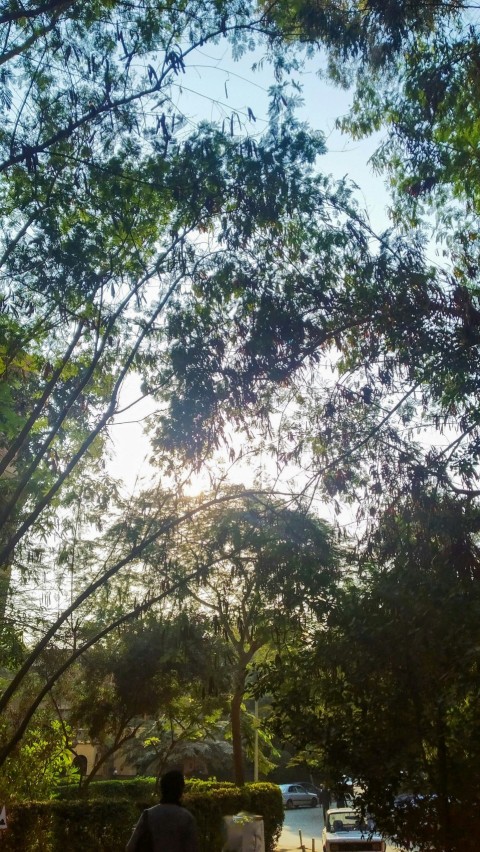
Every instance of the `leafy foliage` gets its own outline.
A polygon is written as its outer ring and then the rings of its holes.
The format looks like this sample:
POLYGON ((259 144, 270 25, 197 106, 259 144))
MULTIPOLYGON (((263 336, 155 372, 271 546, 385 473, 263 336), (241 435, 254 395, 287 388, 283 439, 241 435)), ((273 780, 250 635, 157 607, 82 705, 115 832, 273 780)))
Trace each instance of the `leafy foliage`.
MULTIPOLYGON (((44 852, 76 852, 87 847, 94 852, 114 852, 125 845, 143 808, 152 805, 153 778, 148 792, 144 782, 139 799, 126 792, 130 786, 139 793, 137 782, 113 782, 116 786, 116 797, 96 798, 94 792, 101 784, 91 786, 92 797, 86 800, 45 802, 12 805, 7 814, 9 829, 3 834, 6 851, 27 848, 35 852, 40 849, 44 852)), ((196 782, 189 789, 185 797, 185 804, 195 816, 198 824, 202 852, 212 849, 220 852, 223 842, 223 815, 243 809, 264 815, 266 849, 273 852, 283 821, 283 807, 278 787, 268 784, 250 784, 240 788, 215 782, 196 782)))
POLYGON ((116 642, 112 638, 106 646, 95 646, 83 656, 70 676, 74 678, 69 716, 70 724, 87 732, 89 739, 98 745, 98 757, 85 783, 89 783, 105 761, 121 748, 131 762, 152 768, 160 775, 168 760, 176 757, 179 746, 184 740, 204 739, 212 729, 222 702, 220 690, 214 692, 213 656, 214 648, 200 619, 188 618, 181 614, 176 618, 149 618, 123 631, 116 642))
MULTIPOLYGON (((204 124, 190 132, 172 102, 172 93, 196 49, 226 37, 238 55, 250 45, 256 32, 275 33, 258 9, 239 4, 190 4, 185 10, 147 0, 134 8, 122 2, 99 2, 82 9, 72 4, 31 5, 24 12, 12 3, 0 13, 5 30, 0 85, 7 116, 0 134, 0 193, 2 200, 2 237, 0 255, 0 474, 3 488, 0 506, 0 564, 2 572, 2 612, 11 582, 26 576, 27 553, 58 531, 63 508, 88 504, 88 521, 100 524, 117 494, 95 486, 105 478, 106 431, 118 409, 124 379, 135 370, 144 371, 144 392, 157 391, 170 375, 159 376, 158 356, 168 348, 168 313, 175 317, 179 291, 192 289, 202 280, 203 268, 224 270, 217 234, 227 235, 231 249, 263 232, 265 253, 277 221, 291 222, 313 188, 302 172, 323 150, 323 140, 296 124, 287 129, 292 113, 279 83, 272 95, 272 127, 254 142, 247 132, 226 131, 204 124)), ((42 636, 7 687, 1 703, 4 708, 52 638, 60 635, 68 618, 138 554, 138 544, 98 578, 86 584, 53 625, 41 624, 42 636)), ((33 713, 42 696, 37 695, 29 711, 33 713)))
POLYGON ((6 762, 3 768, 0 789, 0 797, 4 803, 38 800, 42 800, 52 797, 58 780, 69 781, 77 778, 77 773, 72 764, 73 756, 65 740, 65 728, 57 721, 46 721, 43 725, 39 719, 36 726, 32 726, 16 751, 6 762))
POLYGON ((280 733, 315 757, 332 784, 347 774, 360 783, 362 805, 376 814, 383 829, 401 845, 413 842, 421 850, 469 848, 477 801, 478 729, 478 511, 467 504, 459 504, 427 494, 422 498, 408 500, 383 519, 361 575, 340 587, 325 630, 320 628, 312 647, 286 651, 273 665, 263 686, 273 691, 276 723, 280 733), (394 796, 404 792, 418 794, 417 818, 404 820, 394 804, 394 796), (461 816, 466 808, 472 816, 472 825, 461 816))
MULTIPOLYGON (((41 701, 65 667, 109 632, 166 597, 181 598, 181 546, 172 531, 182 522, 196 544, 189 587, 199 596, 207 589, 211 564, 226 565, 219 632, 226 630, 243 655, 236 698, 240 702, 253 647, 267 634, 268 617, 284 638, 290 608, 300 629, 305 623, 304 598, 321 623, 315 657, 287 642, 270 681, 277 691, 279 726, 288 735, 292 708, 306 718, 303 745, 318 748, 332 777, 342 769, 363 781, 367 798, 386 825, 403 831, 390 806, 407 772, 410 784, 439 798, 437 847, 452 849, 449 826, 457 819, 449 797, 472 798, 477 777, 477 487, 479 443, 478 158, 478 35, 462 2, 281 2, 261 9, 243 3, 129 4, 99 0, 93 4, 5 5, 0 14, 4 30, 0 95, 7 116, 0 133, 2 236, 0 264, 0 560, 3 595, 9 585, 12 554, 23 567, 20 546, 50 535, 62 506, 81 500, 79 481, 88 481, 91 517, 108 511, 111 495, 94 486, 103 477, 107 427, 117 411, 123 380, 135 369, 142 373, 143 389, 162 405, 162 415, 152 426, 156 459, 175 474, 175 452, 196 464, 227 442, 232 424, 250 440, 263 428, 263 447, 275 453, 279 467, 295 464, 306 470, 305 492, 357 503, 367 538, 363 573, 324 599, 315 586, 316 537, 308 524, 290 527, 278 512, 270 529, 255 505, 188 526, 199 510, 165 498, 161 510, 115 525, 125 531, 101 569, 42 636, 6 688, 0 706, 7 707, 28 680, 36 695, 0 757, 5 760, 41 701), (394 192, 393 223, 401 229, 375 237, 345 182, 334 184, 318 174, 316 164, 325 142, 295 120, 281 72, 290 68, 284 41, 325 45, 331 79, 357 85, 353 108, 343 127, 356 137, 383 128, 388 135, 374 162, 390 176, 394 192), (191 133, 172 104, 174 91, 196 49, 227 36, 238 56, 260 31, 270 37, 278 79, 271 91, 270 126, 261 138, 204 124, 191 133), (109 622, 67 655, 65 625, 93 602, 102 589, 109 622), (255 560, 261 582, 251 589, 258 604, 260 637, 252 637, 239 600, 233 629, 226 605, 231 584, 251 580, 255 560), (141 562, 152 572, 156 555, 159 590, 138 604, 127 586, 141 562), (64 656, 41 688, 32 669, 55 638, 64 656), (279 666, 291 658, 307 678, 310 704, 294 689, 296 669, 282 685, 279 666), (434 212, 446 268, 424 258, 434 212), (131 565, 114 605, 109 600, 111 582, 131 565), (218 526, 205 554, 198 546, 210 522, 218 526), (384 762, 381 791, 377 777, 379 742, 384 762)), ((111 718, 118 698, 129 704, 124 661, 101 697, 111 718)), ((417 842, 429 847, 417 824, 417 842)))
MULTIPOLYGON (((271 189, 266 154, 249 139, 204 126, 187 134, 184 117, 172 105, 172 92, 191 55, 206 42, 228 37, 240 53, 260 26, 260 18, 242 4, 191 4, 184 10, 147 0, 134 9, 122 2, 100 2, 82 10, 72 4, 29 7, 24 18, 9 5, 2 15, 6 34, 1 58, 5 71, 0 81, 7 116, 0 137, 0 164, 2 208, 0 347, 1 448, 0 473, 5 488, 0 509, 0 564, 8 563, 15 547, 33 527, 37 536, 49 524, 48 507, 55 507, 59 492, 68 500, 74 470, 87 467, 97 476, 104 470, 104 431, 118 408, 118 398, 126 374, 140 367, 148 352, 163 347, 163 314, 173 293, 194 274, 198 257, 210 252, 190 235, 213 231, 225 215, 241 240, 242 230, 264 228, 269 200, 278 195, 275 214, 289 206, 293 175, 277 170, 271 189), (265 188, 266 202, 252 210, 240 196, 240 182, 253 165, 265 188)), ((310 158, 320 146, 300 132, 295 142, 310 158)))
POLYGON ((242 702, 249 689, 250 670, 260 651, 268 647, 273 652, 288 639, 302 641, 313 611, 319 616, 325 612, 337 574, 336 555, 328 526, 302 510, 263 498, 251 499, 239 497, 223 507, 214 506, 189 525, 181 529, 171 553, 175 553, 178 571, 185 576, 184 591, 208 616, 212 633, 223 638, 229 672, 230 716, 231 722, 235 783, 242 784, 244 780, 243 757, 242 702))
MULTIPOLYGON (((271 234, 271 250, 259 277, 252 261, 260 252, 257 240, 246 254, 225 255, 225 270, 221 277, 205 272, 203 283, 181 301, 169 327, 170 411, 159 433, 169 449, 181 446, 196 458, 219 444, 229 421, 244 429, 252 440, 252 424, 273 431, 281 415, 280 464, 300 463, 308 473, 308 486, 322 488, 324 495, 357 502, 376 516, 382 505, 433 477, 444 488, 476 493, 478 446, 478 226, 475 128, 478 124, 476 27, 463 3, 328 3, 276 4, 268 10, 287 38, 326 46, 329 76, 339 83, 355 82, 354 104, 342 128, 357 138, 384 127, 388 135, 373 161, 390 175, 395 193, 394 222, 406 236, 390 231, 376 240, 345 189, 311 177, 317 193, 300 204, 298 225, 271 234), (425 247, 434 224, 445 264, 425 261, 425 247), (331 381, 323 368, 327 362, 339 367, 341 374, 331 381), (214 313, 203 306, 213 291, 217 302, 214 313)), ((280 442, 276 437, 266 445, 276 454, 280 442)))

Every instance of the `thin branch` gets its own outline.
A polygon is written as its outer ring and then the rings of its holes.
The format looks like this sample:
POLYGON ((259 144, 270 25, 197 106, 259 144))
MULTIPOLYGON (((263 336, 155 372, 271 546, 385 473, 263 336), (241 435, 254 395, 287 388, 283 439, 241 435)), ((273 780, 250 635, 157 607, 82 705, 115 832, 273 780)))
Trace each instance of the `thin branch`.
POLYGON ((349 449, 337 456, 321 468, 307 483, 303 491, 306 492, 312 483, 329 470, 337 466, 343 459, 352 457, 370 441, 372 437, 379 433, 381 429, 385 424, 404 403, 417 389, 422 384, 421 380, 408 390, 392 409, 389 410, 379 423, 368 432, 366 436, 349 449))
POLYGON ((442 458, 448 454, 447 463, 450 461, 454 451, 464 439, 476 429, 479 428, 479 423, 475 422, 464 431, 454 440, 446 447, 445 447, 439 455, 438 458, 442 458))
MULTIPOLYGON (((23 42, 0 56, 0 66, 23 53, 27 50, 39 39, 51 32, 57 25, 60 14, 60 12, 53 17, 51 22, 38 30, 34 30, 31 36, 23 42)), ((74 0, 71 0, 71 3, 65 5, 73 5, 74 0)))
POLYGON ((82 784, 83 790, 87 787, 98 772, 99 768, 106 762, 106 760, 122 747, 127 742, 135 737, 142 724, 140 723, 130 729, 130 731, 122 736, 122 732, 128 723, 128 718, 122 726, 119 725, 119 731, 115 736, 114 741, 111 746, 107 747, 103 752, 100 757, 97 757, 91 771, 82 784))
MULTIPOLYGON (((142 342, 183 276, 182 272, 174 281, 135 341, 114 385, 109 405, 95 427, 86 438, 56 481, 3 547, 0 553, 0 564, 8 559, 10 554, 16 545, 36 520, 55 495, 114 413, 120 387, 132 364, 142 342)), ((0 523, 4 523, 15 510, 18 500, 28 484, 33 473, 44 456, 75 401, 90 380, 107 345, 110 333, 115 323, 130 301, 147 279, 143 277, 129 292, 111 317, 102 338, 102 342, 81 380, 75 387, 31 464, 20 481, 14 493, 0 515, 0 523)), ((151 277, 168 254, 182 238, 178 238, 161 257, 149 275, 151 277)))
POLYGON ((164 69, 155 84, 113 101, 108 98, 96 107, 92 108, 77 119, 61 129, 44 141, 32 146, 23 146, 21 152, 11 156, 0 164, 0 174, 13 166, 45 152, 53 146, 68 139, 75 131, 108 113, 112 113, 139 100, 147 98, 158 93, 165 82, 166 77, 173 71, 180 58, 184 60, 194 51, 200 47, 206 42, 214 39, 219 36, 224 36, 229 32, 236 32, 246 30, 254 31, 258 27, 259 21, 241 25, 235 25, 225 28, 221 28, 206 34, 190 45, 190 47, 182 52, 180 56, 176 56, 164 69))
POLYGON ((75 5, 75 0, 51 0, 51 2, 28 9, 23 3, 19 4, 19 8, 16 10, 12 9, 0 15, 0 24, 12 23, 19 20, 35 18, 45 14, 55 13, 57 17, 64 11, 70 7, 75 5))

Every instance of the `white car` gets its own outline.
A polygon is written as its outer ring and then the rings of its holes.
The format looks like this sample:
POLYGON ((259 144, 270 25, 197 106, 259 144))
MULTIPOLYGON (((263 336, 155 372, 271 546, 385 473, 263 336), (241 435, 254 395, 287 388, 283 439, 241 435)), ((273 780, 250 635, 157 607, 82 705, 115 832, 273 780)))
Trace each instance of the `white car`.
POLYGON ((316 807, 318 804, 318 797, 314 794, 307 791, 304 787, 299 784, 285 784, 283 785, 279 785, 282 795, 283 802, 285 809, 290 809, 303 806, 306 807, 316 807))
POLYGON ((323 852, 385 852, 386 845, 384 840, 376 831, 372 820, 367 818, 363 825, 358 814, 350 808, 336 808, 327 810, 326 822, 322 835, 323 852))

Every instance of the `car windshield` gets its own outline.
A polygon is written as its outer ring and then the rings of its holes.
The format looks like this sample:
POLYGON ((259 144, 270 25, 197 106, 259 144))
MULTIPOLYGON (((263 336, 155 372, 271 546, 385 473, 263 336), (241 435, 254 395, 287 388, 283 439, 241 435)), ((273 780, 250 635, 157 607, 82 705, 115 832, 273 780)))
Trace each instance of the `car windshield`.
POLYGON ((328 815, 328 821, 327 830, 333 833, 354 831, 373 832, 375 829, 374 821, 369 817, 362 819, 358 813, 352 812, 335 812, 328 815))

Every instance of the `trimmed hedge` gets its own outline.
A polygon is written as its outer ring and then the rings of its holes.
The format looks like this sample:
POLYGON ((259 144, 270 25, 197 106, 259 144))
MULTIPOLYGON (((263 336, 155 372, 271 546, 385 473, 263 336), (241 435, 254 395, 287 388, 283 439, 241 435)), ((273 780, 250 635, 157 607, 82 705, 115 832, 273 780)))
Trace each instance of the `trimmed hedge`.
MULTIPOLYGON (((94 852, 118 852, 123 849, 142 810, 156 802, 155 779, 140 778, 126 781, 97 782, 89 787, 82 799, 71 799, 72 789, 60 788, 57 794, 63 798, 47 802, 10 805, 7 810, 8 829, 2 834, 2 852, 18 852, 23 849, 32 852, 94 852)), ((183 802, 196 818, 199 830, 201 852, 220 852, 224 841, 223 816, 235 814, 242 810, 262 815, 264 821, 266 851, 273 852, 279 837, 283 821, 283 807, 279 787, 268 783, 248 784, 241 788, 229 783, 194 781, 188 784, 183 802)))
POLYGON ((64 801, 102 799, 121 799, 125 798, 132 801, 150 802, 154 804, 159 800, 155 785, 156 781, 155 777, 138 776, 131 779, 94 781, 84 788, 79 788, 77 784, 58 785, 56 789, 56 798, 64 801))
POLYGON ((101 801, 93 801, 24 803, 7 807, 7 830, 2 833, 2 852, 59 852, 117 852, 124 848, 138 815, 138 810, 133 802, 119 800, 101 801))

